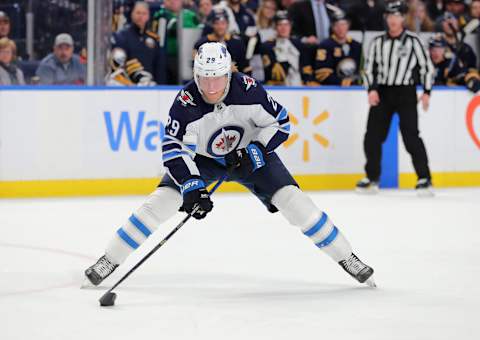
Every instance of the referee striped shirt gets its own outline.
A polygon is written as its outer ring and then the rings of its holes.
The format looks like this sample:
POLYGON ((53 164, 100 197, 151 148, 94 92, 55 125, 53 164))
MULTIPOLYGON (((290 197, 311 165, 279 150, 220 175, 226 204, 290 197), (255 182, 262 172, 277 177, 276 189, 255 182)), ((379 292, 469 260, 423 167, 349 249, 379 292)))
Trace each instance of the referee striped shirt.
POLYGON ((411 32, 405 30, 399 37, 391 38, 387 32, 375 38, 372 42, 369 49, 366 65, 365 76, 369 91, 377 89, 380 85, 387 86, 402 86, 415 85, 419 82, 422 84, 425 92, 430 93, 432 86, 434 73, 434 69, 428 53, 418 36, 411 32))

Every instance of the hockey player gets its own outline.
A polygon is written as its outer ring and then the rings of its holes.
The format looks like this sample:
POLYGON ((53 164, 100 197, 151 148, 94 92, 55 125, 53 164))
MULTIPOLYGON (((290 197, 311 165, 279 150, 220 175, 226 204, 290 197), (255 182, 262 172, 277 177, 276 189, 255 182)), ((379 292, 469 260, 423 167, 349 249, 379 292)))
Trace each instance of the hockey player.
POLYGON ((445 85, 449 86, 464 85, 471 91, 475 93, 480 90, 480 76, 478 72, 475 68, 468 68, 461 59, 456 56, 452 51, 448 49, 448 44, 442 35, 438 35, 429 39, 429 49, 432 62, 435 69, 434 85, 445 85))
POLYGON ((362 45, 348 36, 349 26, 349 22, 343 11, 337 11, 332 16, 332 35, 321 43, 317 49, 314 70, 316 80, 323 85, 335 85, 348 86, 360 83, 360 65, 362 54, 362 45))
POLYGON ((312 80, 313 73, 308 51, 305 45, 299 39, 291 37, 291 32, 292 26, 287 11, 278 11, 274 17, 275 27, 277 33, 277 37, 264 43, 261 48, 265 77, 265 83, 268 85, 300 86, 305 84, 309 85, 312 80))
POLYGON ((98 285, 109 275, 162 224, 175 214, 181 208, 197 219, 202 219, 212 210, 213 204, 206 189, 208 185, 228 173, 228 180, 237 182, 250 189, 271 213, 279 211, 292 225, 296 226, 349 274, 360 282, 372 283, 373 269, 359 260, 341 231, 335 226, 326 213, 320 211, 309 197, 299 189, 297 184, 274 150, 287 139, 290 127, 287 110, 270 96, 253 78, 237 72, 232 73, 231 57, 225 46, 217 42, 200 45, 194 60, 194 79, 181 90, 170 109, 165 138, 162 143, 163 163, 167 171, 158 187, 147 199, 144 204, 129 217, 107 245, 105 253, 98 261, 86 270, 85 274, 92 284, 98 285))

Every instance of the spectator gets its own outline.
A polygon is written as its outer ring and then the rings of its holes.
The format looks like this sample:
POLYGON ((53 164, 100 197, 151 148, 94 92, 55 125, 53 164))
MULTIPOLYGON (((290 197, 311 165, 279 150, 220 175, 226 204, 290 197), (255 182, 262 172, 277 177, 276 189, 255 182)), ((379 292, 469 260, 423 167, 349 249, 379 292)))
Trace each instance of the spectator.
POLYGON ((480 77, 476 69, 469 69, 452 53, 447 53, 447 49, 448 47, 447 42, 441 34, 435 37, 432 37, 429 41, 429 50, 432 62, 435 68, 435 74, 434 85, 464 85, 471 91, 475 93, 480 89, 480 77))
POLYGON ((361 1, 356 1, 356 5, 352 6, 348 13, 348 17, 351 19, 351 30, 370 31, 380 31, 384 30, 384 18, 383 13, 385 8, 383 0, 359 0, 361 1))
POLYGON ((277 8, 280 10, 288 10, 290 7, 295 1, 296 0, 276 0, 277 4, 277 8))
POLYGON ((46 56, 41 62, 37 70, 36 74, 39 79, 39 84, 54 85, 64 85, 68 84, 77 85, 81 85, 85 83, 86 73, 85 65, 81 64, 79 55, 75 55, 73 50, 74 42, 72 37, 66 33, 61 33, 55 39, 53 52, 46 56))
POLYGON ((360 63, 362 55, 362 45, 348 36, 349 26, 348 20, 343 12, 339 12, 332 17, 332 36, 321 43, 317 50, 315 64, 315 77, 318 82, 323 85, 338 85, 347 86, 360 83, 360 63))
POLYGON ((0 39, 3 38, 7 38, 9 37, 11 28, 10 23, 10 19, 6 13, 2 11, 0 11, 0 39))
POLYGON ((248 61, 246 58, 246 51, 242 40, 238 37, 228 33, 229 19, 227 12, 221 9, 217 9, 211 12, 209 20, 208 20, 214 32, 202 38, 194 45, 194 55, 201 45, 207 42, 221 42, 224 44, 231 55, 232 59, 239 71, 245 73, 249 74, 251 71, 248 61))
POLYGON ((212 0, 199 0, 198 5, 198 13, 197 13, 199 21, 201 24, 206 25, 208 16, 209 16, 213 9, 213 5, 212 0))
POLYGON ((127 24, 127 20, 125 16, 125 7, 122 5, 120 5, 115 7, 113 16, 112 17, 112 32, 118 32, 123 29, 126 25, 127 24))
POLYGON ((146 25, 150 17, 149 6, 146 2, 140 1, 135 4, 131 14, 132 23, 128 25, 119 32, 113 34, 112 39, 112 48, 118 47, 123 49, 127 55, 127 60, 137 59, 143 68, 153 76, 154 81, 158 84, 167 84, 166 69, 166 61, 165 50, 160 48, 159 43, 159 37, 154 33, 146 29, 146 25))
POLYGON ((5 37, 0 39, 0 85, 25 85, 24 75, 20 68, 15 65, 16 47, 15 42, 5 37))
POLYGON ((257 26, 260 37, 261 43, 275 38, 276 34, 274 19, 277 8, 275 0, 263 0, 260 5, 257 12, 257 26))
POLYGON ((161 46, 166 45, 167 59, 167 70, 168 84, 174 85, 180 82, 178 71, 178 61, 177 30, 177 19, 181 12, 183 20, 183 28, 196 28, 199 24, 196 13, 191 10, 182 8, 182 0, 165 0, 162 7, 153 15, 154 20, 153 22, 152 29, 157 32, 160 39, 161 46))
POLYGON ((228 33, 237 34, 248 37, 248 38, 253 37, 257 34, 256 24, 254 15, 247 7, 242 4, 242 0, 222 0, 218 5, 214 6, 217 9, 223 9, 227 12, 229 23, 228 33))
POLYGON ((417 1, 410 4, 405 20, 405 25, 407 29, 413 32, 419 33, 420 32, 433 32, 435 27, 434 23, 429 17, 426 9, 426 5, 421 1, 417 1))
POLYGON ((473 0, 470 6, 470 18, 473 19, 480 19, 480 0, 473 0))
MULTIPOLYGON (((9 17, 5 12, 1 11, 0 12, 0 39, 3 38, 11 38, 11 32, 12 28, 11 25, 11 21, 9 17)), ((26 54, 24 46, 25 45, 20 43, 18 46, 16 42, 16 54, 15 59, 19 60, 24 59, 28 57, 26 54)))
POLYGON ((427 0, 426 3, 429 15, 433 20, 435 20, 442 15, 445 11, 445 5, 444 0, 427 0))
POLYGON ((452 53, 456 55, 463 65, 469 69, 476 68, 477 59, 472 47, 459 39, 459 24, 457 18, 447 11, 441 18, 441 26, 445 35, 445 39, 447 43, 448 53, 452 53))
POLYGON ((262 57, 264 66, 265 80, 266 84, 273 85, 299 86, 305 84, 310 85, 313 76, 310 55, 303 43, 298 39, 291 37, 292 26, 286 11, 278 11, 275 17, 275 21, 277 36, 275 40, 270 40, 263 44, 262 49, 262 57))
POLYGON ((110 64, 111 72, 106 76, 105 81, 106 85, 111 86, 151 86, 155 85, 152 75, 146 71, 144 69, 137 59, 131 59, 127 61, 127 56, 124 50, 118 47, 113 49, 110 58, 110 64))
POLYGON ((329 37, 330 21, 329 15, 335 10, 335 7, 327 4, 326 0, 302 0, 291 5, 289 9, 289 15, 292 21, 292 31, 293 35, 300 37, 303 43, 311 45, 316 45, 325 39, 329 37))
POLYGON ((436 23, 436 30, 440 32, 442 31, 442 25, 444 15, 449 13, 454 15, 458 22, 458 27, 462 29, 468 21, 466 6, 464 0, 445 0, 445 14, 437 18, 436 23))
POLYGON ((474 18, 480 18, 480 0, 472 0, 472 1, 470 5, 470 16, 474 18))

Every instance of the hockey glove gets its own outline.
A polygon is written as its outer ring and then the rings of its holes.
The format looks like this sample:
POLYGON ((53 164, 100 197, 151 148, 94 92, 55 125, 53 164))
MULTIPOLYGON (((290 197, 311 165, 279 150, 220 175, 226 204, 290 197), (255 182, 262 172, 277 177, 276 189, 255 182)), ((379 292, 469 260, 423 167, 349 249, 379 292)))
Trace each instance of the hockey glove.
POLYGON ((264 146, 257 142, 253 142, 245 148, 236 150, 226 155, 225 158, 228 173, 239 178, 246 178, 254 172, 265 165, 265 160, 266 150, 264 146))
POLYGON ((209 194, 205 188, 205 184, 201 178, 196 177, 188 180, 181 186, 181 192, 183 196, 183 202, 182 209, 197 219, 202 219, 211 211, 213 207, 213 203, 210 199, 209 194), (197 206, 199 207, 194 213, 194 211, 197 206))

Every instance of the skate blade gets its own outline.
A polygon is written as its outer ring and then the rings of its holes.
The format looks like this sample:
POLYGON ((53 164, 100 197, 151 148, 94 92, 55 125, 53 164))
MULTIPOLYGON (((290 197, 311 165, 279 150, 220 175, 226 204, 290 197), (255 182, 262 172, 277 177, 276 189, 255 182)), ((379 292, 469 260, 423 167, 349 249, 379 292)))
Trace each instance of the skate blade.
POLYGON ((355 190, 357 194, 366 195, 375 195, 379 193, 379 188, 378 186, 374 186, 370 188, 356 188, 355 190))
POLYGON ((435 196, 434 192, 430 189, 416 189, 417 196, 423 198, 428 198, 433 197, 435 196))
POLYGON ((370 287, 371 288, 377 288, 377 286, 373 278, 369 278, 366 282, 365 280, 366 285, 370 287))
POLYGON ((85 278, 85 279, 82 284, 81 283, 80 289, 93 289, 98 288, 92 284, 88 278, 85 278))

